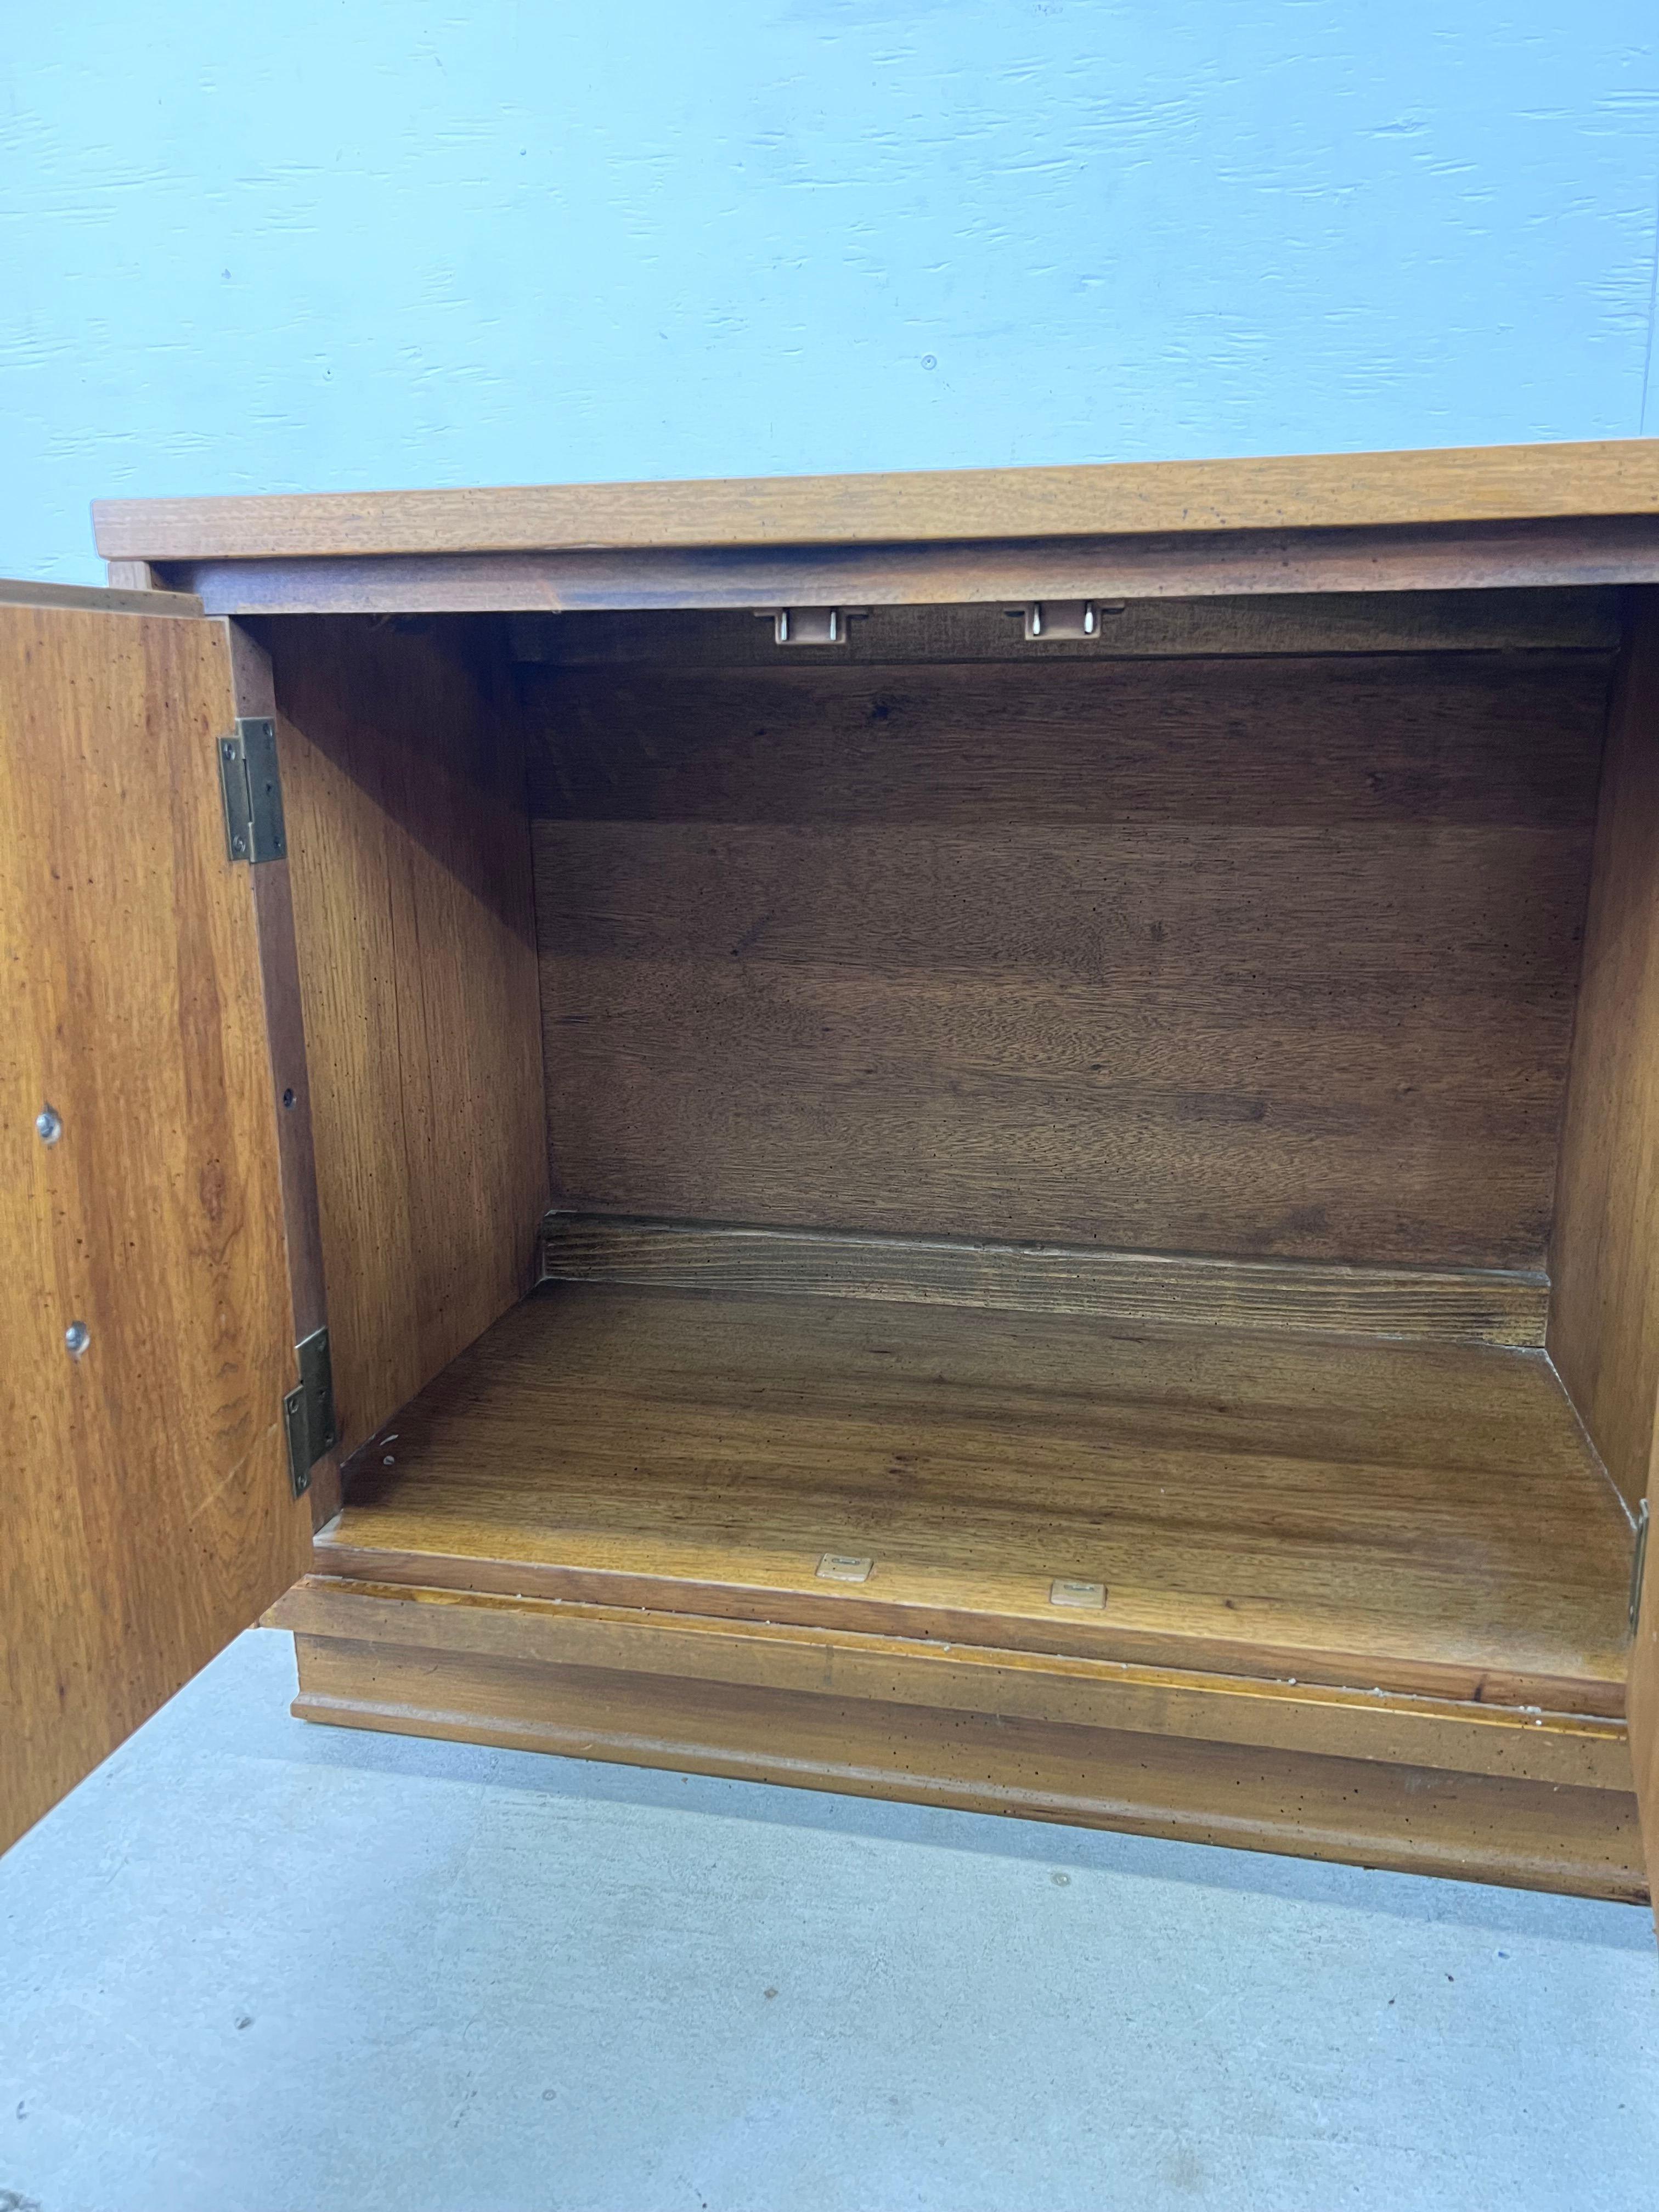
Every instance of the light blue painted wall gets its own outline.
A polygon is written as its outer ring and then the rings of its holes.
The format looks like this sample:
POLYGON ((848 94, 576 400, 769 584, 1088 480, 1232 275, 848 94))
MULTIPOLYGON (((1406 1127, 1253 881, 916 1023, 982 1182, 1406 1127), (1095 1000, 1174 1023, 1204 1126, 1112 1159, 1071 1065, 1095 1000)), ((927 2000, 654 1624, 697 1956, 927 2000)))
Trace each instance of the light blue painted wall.
POLYGON ((1068 461, 1631 434, 1659 428, 1652 352, 1659 135, 1659 24, 1653 2, 1257 0, 628 0, 625 5, 293 0, 269 8, 14 3, 6 15, 0 243, 0 406, 5 444, 0 572, 95 581, 86 507, 92 496, 1068 461))

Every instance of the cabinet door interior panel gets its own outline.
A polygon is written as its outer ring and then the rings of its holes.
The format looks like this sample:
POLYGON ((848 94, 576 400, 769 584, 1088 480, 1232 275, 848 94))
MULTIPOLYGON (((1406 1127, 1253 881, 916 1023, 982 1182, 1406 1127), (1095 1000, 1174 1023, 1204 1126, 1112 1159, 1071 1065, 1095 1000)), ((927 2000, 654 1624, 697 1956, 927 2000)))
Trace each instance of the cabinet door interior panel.
POLYGON ((0 1222, 5 1497, 0 1606, 4 1662, 0 1843, 20 1833, 284 1589, 307 1556, 311 1515, 291 1491, 282 1414, 295 1358, 276 1122, 249 869, 228 861, 215 750, 237 709, 222 623, 99 610, 0 606, 0 1222))

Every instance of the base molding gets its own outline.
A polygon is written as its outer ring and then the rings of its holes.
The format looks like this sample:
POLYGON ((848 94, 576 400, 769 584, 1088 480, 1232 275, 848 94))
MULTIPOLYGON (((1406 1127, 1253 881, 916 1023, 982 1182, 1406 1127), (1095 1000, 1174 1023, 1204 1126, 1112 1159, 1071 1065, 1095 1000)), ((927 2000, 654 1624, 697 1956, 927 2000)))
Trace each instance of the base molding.
POLYGON ((317 1722, 921 1802, 1629 1901, 1645 1899, 1647 1884, 1622 1729, 1554 1716, 1554 1738, 1520 1716, 1409 1699, 1401 1715, 1349 1692, 1298 1698, 1291 1686, 1171 1675, 1010 1654, 963 1655, 866 1638, 572 1607, 367 1587, 312 1577, 277 1605, 270 1623, 295 1629, 301 1688, 294 1712, 317 1722), (1467 1741, 1491 1771, 1472 1771, 1360 1751, 1436 1747, 1443 1757, 1467 1741))
POLYGON ((556 1210, 544 1218, 540 1242, 542 1280, 975 1308, 994 1312, 1077 1314, 1109 1323, 1315 1332, 1415 1342, 1480 1342, 1516 1350, 1543 1346, 1549 1289, 1544 1274, 1517 1270, 1403 1268, 1285 1261, 1224 1260, 1103 1249, 1006 1243, 565 1213, 556 1210))

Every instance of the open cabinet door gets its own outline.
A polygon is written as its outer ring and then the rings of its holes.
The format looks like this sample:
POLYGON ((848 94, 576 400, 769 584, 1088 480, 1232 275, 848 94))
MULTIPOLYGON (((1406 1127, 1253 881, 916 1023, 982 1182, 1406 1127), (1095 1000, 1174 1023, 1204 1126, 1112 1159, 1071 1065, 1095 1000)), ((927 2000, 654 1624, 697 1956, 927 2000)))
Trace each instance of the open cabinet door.
POLYGON ((168 595, 70 592, 52 605, 36 586, 0 588, 0 1849, 27 1827, 304 1571, 313 1523, 310 1496, 295 1497, 283 1403, 298 1377, 283 1177, 292 1151, 277 1081, 304 1107, 302 1072, 273 1068, 254 868, 231 859, 216 747, 251 708, 237 690, 230 625, 163 609, 192 605, 168 595))

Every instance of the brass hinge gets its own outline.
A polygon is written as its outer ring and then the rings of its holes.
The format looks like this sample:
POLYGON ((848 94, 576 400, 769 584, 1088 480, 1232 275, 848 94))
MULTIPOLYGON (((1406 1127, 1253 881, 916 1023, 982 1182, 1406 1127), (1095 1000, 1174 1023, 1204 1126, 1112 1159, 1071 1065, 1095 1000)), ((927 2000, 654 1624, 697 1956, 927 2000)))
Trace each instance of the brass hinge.
POLYGON ((284 1397, 283 1405, 293 1492, 297 1499, 309 1489, 313 1468, 338 1441, 332 1390, 331 1364, 328 1333, 325 1328, 313 1332, 295 1346, 300 1377, 299 1386, 284 1397))
POLYGON ((217 744, 228 855, 232 861, 259 862, 286 858, 285 827, 273 720, 265 717, 238 717, 234 733, 218 738, 217 744))
POLYGON ((1632 1563, 1629 1603, 1629 1624, 1632 1634, 1635 1634, 1638 1626, 1650 1520, 1649 1501, 1645 1498, 1641 1501, 1637 1521, 1635 1548, 1632 1563))

